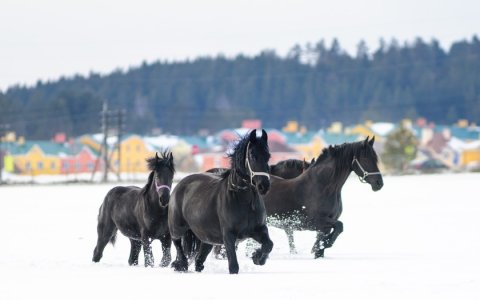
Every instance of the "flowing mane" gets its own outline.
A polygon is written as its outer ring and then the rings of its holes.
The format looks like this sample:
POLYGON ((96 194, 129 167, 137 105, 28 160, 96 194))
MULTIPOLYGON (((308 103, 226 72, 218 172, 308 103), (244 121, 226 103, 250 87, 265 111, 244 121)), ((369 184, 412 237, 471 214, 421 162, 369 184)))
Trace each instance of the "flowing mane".
POLYGON ((378 159, 377 155, 371 146, 363 141, 351 143, 344 143, 340 145, 331 145, 328 147, 323 149, 321 153, 311 167, 317 167, 322 166, 325 161, 330 158, 332 158, 336 161, 335 168, 336 173, 342 172, 351 168, 352 161, 352 157, 359 157, 363 155, 367 155, 373 158, 375 163, 378 163, 378 159))
MULTIPOLYGON (((225 179, 229 176, 232 171, 242 176, 249 176, 245 166, 246 153, 246 149, 249 142, 249 138, 250 132, 238 140, 231 152, 227 154, 230 160, 230 168, 221 174, 221 177, 225 179)), ((264 143, 262 139, 257 138, 255 143, 260 143, 260 147, 267 153, 269 153, 268 143, 264 143)), ((255 146, 259 148, 259 145, 255 146)))

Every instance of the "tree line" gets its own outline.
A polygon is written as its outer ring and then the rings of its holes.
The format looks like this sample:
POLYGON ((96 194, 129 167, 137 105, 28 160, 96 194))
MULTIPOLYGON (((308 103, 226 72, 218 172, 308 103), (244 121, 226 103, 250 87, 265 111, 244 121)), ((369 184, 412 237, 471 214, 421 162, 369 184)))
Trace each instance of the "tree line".
POLYGON ((358 44, 356 55, 349 55, 335 39, 329 44, 322 40, 314 44, 296 45, 283 57, 268 49, 254 56, 239 55, 231 58, 222 56, 204 57, 182 62, 156 61, 126 70, 118 70, 106 75, 92 73, 87 76, 66 77, 52 82, 39 82, 33 87, 13 86, 0 94, 0 123, 10 124, 10 128, 30 139, 49 138, 59 130, 71 136, 100 131, 100 112, 106 99, 110 109, 126 109, 126 131, 144 134, 150 133, 154 127, 173 134, 193 134, 202 129, 213 131, 228 127, 237 127, 244 118, 261 118, 265 127, 280 128, 289 120, 295 120, 311 129, 323 128, 335 120, 350 124, 366 120, 397 122, 403 118, 423 117, 438 123, 451 123, 462 117, 478 122, 480 118, 480 41, 475 35, 472 39, 456 42, 446 51, 434 40, 427 42, 419 38, 411 43, 401 44, 395 40, 387 42, 382 41, 376 50, 370 51, 364 41, 358 44))

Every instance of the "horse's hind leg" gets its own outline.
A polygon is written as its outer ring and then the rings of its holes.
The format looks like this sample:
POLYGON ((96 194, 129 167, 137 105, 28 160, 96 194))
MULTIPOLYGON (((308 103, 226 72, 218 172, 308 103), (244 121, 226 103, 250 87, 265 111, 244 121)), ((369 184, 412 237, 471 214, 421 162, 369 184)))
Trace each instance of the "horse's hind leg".
POLYGON ((130 266, 134 265, 138 265, 138 259, 139 255, 142 245, 140 241, 136 240, 130 239, 131 245, 131 249, 129 258, 128 262, 130 266))
POLYGON ((167 233, 167 234, 159 238, 162 245, 162 250, 163 254, 162 259, 160 265, 162 267, 166 267, 170 264, 171 260, 171 237, 169 233, 167 233))
POLYGON ((269 235, 267 226, 262 226, 256 230, 252 236, 252 238, 256 240, 257 242, 261 243, 261 248, 256 250, 253 255, 252 258, 254 264, 259 265, 264 265, 267 259, 270 252, 272 251, 273 247, 273 243, 270 238, 269 235))
POLYGON ((95 262, 99 262, 102 257, 104 248, 110 240, 114 244, 117 229, 113 221, 109 220, 100 220, 97 226, 97 233, 98 235, 97 244, 94 250, 92 261, 95 262))
POLYGON ((176 259, 171 265, 174 269, 176 271, 183 272, 188 271, 188 262, 183 250, 182 245, 182 240, 180 239, 175 239, 174 238, 173 243, 176 249, 177 254, 176 259))
POLYGON ((290 250, 290 254, 297 254, 297 252, 295 248, 294 239, 294 233, 292 228, 288 228, 286 229, 285 230, 286 234, 287 234, 289 245, 290 250))
POLYGON ((213 247, 213 245, 207 244, 202 242, 200 245, 198 254, 197 255, 195 261, 195 269, 197 272, 201 272, 204 268, 204 265, 203 265, 208 255, 211 251, 213 247))

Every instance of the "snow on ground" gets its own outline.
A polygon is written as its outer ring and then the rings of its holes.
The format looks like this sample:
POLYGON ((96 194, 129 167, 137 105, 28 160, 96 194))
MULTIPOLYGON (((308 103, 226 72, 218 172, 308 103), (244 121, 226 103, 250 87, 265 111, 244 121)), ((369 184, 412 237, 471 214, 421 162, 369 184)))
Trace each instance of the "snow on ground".
MULTIPOLYGON (((325 259, 314 260, 310 251, 316 235, 312 232, 297 232, 295 236, 299 254, 290 255, 284 232, 270 227, 271 238, 276 243, 266 266, 255 266, 244 254, 242 243, 239 250, 240 275, 228 275, 227 262, 208 257, 203 273, 176 273, 170 268, 129 267, 127 261, 129 250, 129 241, 120 234, 115 248, 108 244, 101 262, 97 264, 90 262, 96 239, 96 216, 104 195, 114 185, 13 186, 0 188, 0 299, 143 299, 252 299, 480 299, 480 200, 478 195, 480 174, 445 174, 422 176, 384 177, 384 189, 376 193, 353 177, 348 180, 344 189, 344 213, 341 219, 346 229, 332 249, 327 250, 325 259)), ((155 263, 160 261, 160 242, 154 241, 155 263)))

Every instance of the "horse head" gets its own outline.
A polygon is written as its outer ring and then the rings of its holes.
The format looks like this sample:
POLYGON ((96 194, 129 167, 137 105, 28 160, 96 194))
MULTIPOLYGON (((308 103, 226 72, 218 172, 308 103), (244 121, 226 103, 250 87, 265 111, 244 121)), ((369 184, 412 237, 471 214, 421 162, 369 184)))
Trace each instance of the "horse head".
POLYGON ((153 183, 152 186, 155 190, 158 195, 161 206, 167 206, 169 202, 171 188, 175 171, 173 157, 173 153, 165 151, 161 153, 161 157, 156 153, 154 158, 151 158, 147 160, 149 168, 153 173, 153 177, 152 179, 153 183))
POLYGON ((383 186, 383 179, 378 167, 378 158, 373 146, 375 140, 374 136, 370 141, 368 136, 365 141, 363 141, 359 151, 354 155, 351 165, 352 169, 356 174, 359 178, 361 182, 368 183, 370 184, 373 191, 379 191, 383 186))
POLYGON ((255 129, 250 134, 248 138, 248 143, 246 148, 245 159, 245 165, 247 173, 250 178, 250 184, 254 185, 262 196, 269 191, 270 186, 270 182, 269 167, 268 163, 270 156, 268 145, 268 137, 266 132, 262 128, 262 134, 260 138, 257 138, 255 129))

